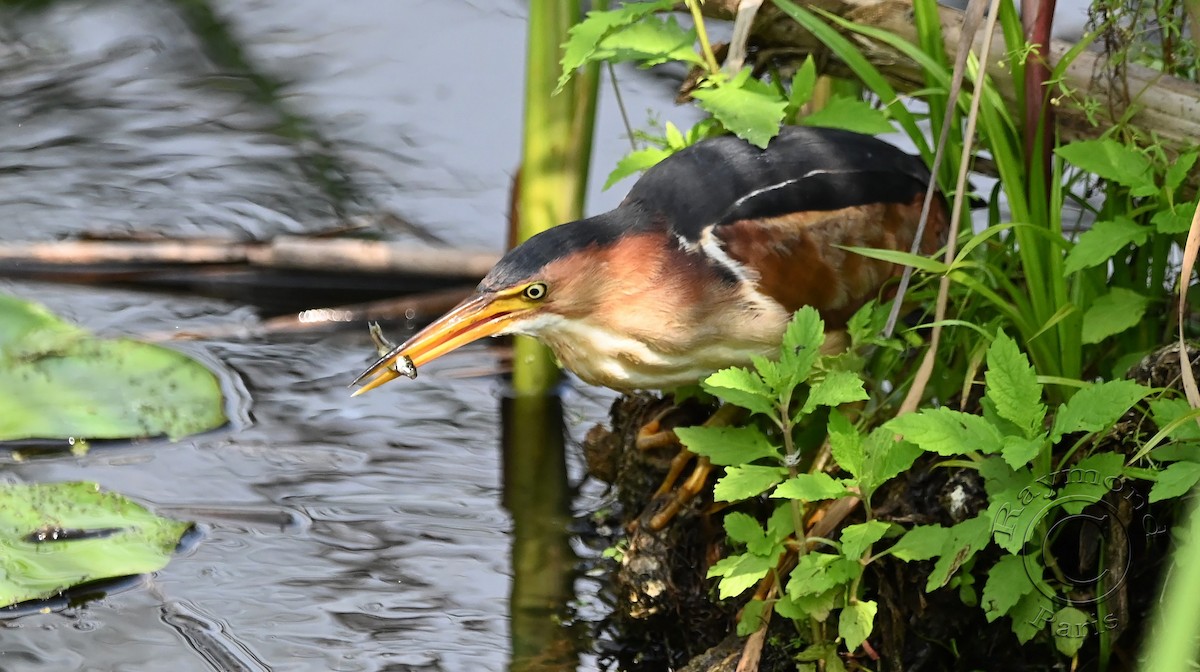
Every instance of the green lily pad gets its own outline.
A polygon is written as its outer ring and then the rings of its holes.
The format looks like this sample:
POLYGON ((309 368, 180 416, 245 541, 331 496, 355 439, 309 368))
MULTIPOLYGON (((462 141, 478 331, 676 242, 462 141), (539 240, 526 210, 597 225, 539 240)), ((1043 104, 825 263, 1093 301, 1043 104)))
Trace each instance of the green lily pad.
POLYGON ((102 492, 96 483, 73 482, 69 483, 0 485, 0 606, 53 597, 74 586, 98 580, 155 572, 166 565, 190 523, 157 516, 138 504, 116 493, 102 492))
POLYGON ((226 421, 219 382, 209 369, 180 352, 130 339, 100 339, 56 317, 40 306, 0 295, 0 440, 41 439, 124 439, 166 435, 172 439, 221 426, 226 421))

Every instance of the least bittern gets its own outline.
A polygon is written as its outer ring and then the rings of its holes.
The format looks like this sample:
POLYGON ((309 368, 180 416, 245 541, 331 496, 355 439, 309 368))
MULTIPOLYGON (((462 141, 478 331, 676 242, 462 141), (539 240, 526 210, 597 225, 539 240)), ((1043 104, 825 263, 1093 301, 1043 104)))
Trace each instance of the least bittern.
MULTIPOLYGON (((372 377, 355 395, 371 390, 401 375, 396 369, 422 365, 485 336, 515 333, 536 337, 551 348, 562 365, 587 382, 619 390, 667 390, 694 383, 722 367, 748 364, 752 355, 774 356, 793 312, 807 304, 818 308, 829 331, 836 331, 900 269, 896 265, 844 250, 849 246, 910 250, 930 175, 922 161, 877 138, 840 130, 791 126, 761 150, 732 136, 706 140, 676 153, 647 171, 615 210, 541 232, 505 255, 464 302, 379 359, 354 382, 372 377)), ((919 247, 926 254, 939 247, 947 231, 947 215, 939 198, 919 247)))

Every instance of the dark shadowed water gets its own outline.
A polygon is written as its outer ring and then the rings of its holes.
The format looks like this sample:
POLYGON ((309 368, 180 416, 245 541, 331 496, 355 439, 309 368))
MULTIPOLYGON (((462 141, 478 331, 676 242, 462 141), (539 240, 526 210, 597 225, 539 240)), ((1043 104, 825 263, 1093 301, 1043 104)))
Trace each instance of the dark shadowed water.
MULTIPOLYGON (((584 547, 566 534, 568 497, 582 478, 577 438, 604 415, 611 393, 569 385, 563 393, 566 463, 542 456, 521 465, 532 436, 559 427, 512 424, 509 458, 502 451, 501 399, 497 349, 473 346, 377 393, 350 400, 345 384, 372 359, 365 326, 351 331, 253 340, 208 340, 174 345, 210 364, 223 377, 232 421, 228 428, 173 444, 159 441, 21 462, 0 453, 1 478, 31 481, 92 480, 173 516, 199 522, 199 535, 149 581, 80 606, 0 622, 0 669, 6 672, 84 670, 487 670, 520 669, 592 669, 597 664, 555 622, 567 602, 588 601, 592 586, 578 576, 574 554, 584 547)), ((523 3, 454 0, 246 1, 93 0, 0 10, 0 239, 51 240, 85 233, 258 238, 328 229, 349 215, 390 213, 456 246, 498 250, 505 239, 509 178, 518 160, 525 30, 523 3)), ((0 280, 0 291, 43 302, 65 317, 104 335, 147 334, 260 321, 256 304, 183 295, 0 280)), ((622 89, 636 121, 653 107, 680 121, 689 113, 670 109, 670 86, 630 70, 622 89)), ((626 146, 607 88, 598 133, 593 184, 599 185, 626 146)), ((569 506, 576 513, 598 505, 600 488, 586 485, 569 506)), ((602 194, 593 187, 592 212, 613 206, 627 186, 602 194)), ((413 231, 397 223, 387 235, 417 239, 413 231)))

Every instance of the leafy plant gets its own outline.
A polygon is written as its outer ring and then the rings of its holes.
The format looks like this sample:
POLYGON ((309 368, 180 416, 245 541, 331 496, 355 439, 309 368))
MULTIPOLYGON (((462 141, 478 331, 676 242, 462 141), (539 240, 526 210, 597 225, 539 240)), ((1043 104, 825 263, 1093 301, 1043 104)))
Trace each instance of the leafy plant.
POLYGON ((157 516, 139 505, 117 494, 102 492, 95 483, 55 483, 30 485, 0 484, 0 607, 27 601, 51 598, 74 586, 99 580, 153 572, 165 566, 190 524, 157 516))
POLYGON ((221 426, 225 421, 222 392, 215 376, 204 366, 179 352, 129 339, 96 339, 84 330, 60 320, 39 305, 0 295, 0 440, 35 439, 115 439, 166 435, 172 439, 221 426))

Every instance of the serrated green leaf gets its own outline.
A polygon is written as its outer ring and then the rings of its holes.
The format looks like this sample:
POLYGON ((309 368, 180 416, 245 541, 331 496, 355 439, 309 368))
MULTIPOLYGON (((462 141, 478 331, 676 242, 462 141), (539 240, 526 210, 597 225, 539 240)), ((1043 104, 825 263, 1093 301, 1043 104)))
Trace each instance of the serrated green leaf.
POLYGON ((801 557, 790 575, 786 589, 788 595, 794 599, 807 595, 817 595, 849 582, 861 575, 862 567, 860 563, 835 554, 810 552, 801 557))
POLYGON ((1086 641, 1090 630, 1089 624, 1091 619, 1088 614, 1074 607, 1067 606, 1062 608, 1053 616, 1055 645, 1059 652, 1065 656, 1072 657, 1076 655, 1086 641))
POLYGON ((678 61, 699 65, 704 63, 703 59, 697 54, 694 47, 697 37, 695 30, 682 28, 674 18, 646 17, 630 25, 616 29, 603 38, 593 54, 589 57, 589 61, 601 60, 611 62, 638 61, 641 67, 649 67, 672 61, 678 61))
POLYGON ((973 451, 988 453, 997 452, 1002 446, 1002 438, 999 432, 982 417, 957 411, 943 407, 898 416, 884 425, 887 429, 902 435, 905 439, 923 450, 945 456, 957 455, 973 451))
POLYGON ((1157 478, 1149 494, 1149 501, 1152 503, 1181 496, 1188 493, 1200 480, 1200 463, 1184 461, 1172 463, 1158 473, 1157 478))
POLYGON ((722 400, 753 412, 773 416, 775 412, 775 394, 759 376, 743 368, 733 367, 715 372, 703 381, 701 388, 722 400))
POLYGON ((789 96, 789 112, 797 111, 812 98, 817 78, 815 64, 811 53, 793 75, 789 96))
POLYGON ((748 544, 747 549, 751 552, 761 555, 770 555, 779 551, 782 547, 784 541, 795 532, 795 528, 791 505, 787 503, 781 503, 772 513, 767 522, 766 533, 761 541, 748 544))
POLYGON ((1055 153, 1077 167, 1103 178, 1131 188, 1153 186, 1153 173, 1150 162, 1143 153, 1124 144, 1107 138, 1094 140, 1078 141, 1055 149, 1055 153))
MULTIPOLYGON (((1185 399, 1180 398, 1151 400, 1149 404, 1154 422, 1160 429, 1166 427, 1193 410, 1185 399)), ((1200 426, 1193 422, 1186 422, 1177 427, 1169 436, 1175 441, 1192 440, 1200 439, 1200 426)))
POLYGON ((840 539, 842 546, 842 554, 848 558, 855 559, 861 557, 868 547, 882 539, 891 527, 889 523, 877 520, 873 520, 860 524, 850 525, 843 529, 840 539))
POLYGON ((861 480, 864 473, 864 453, 862 437, 857 430, 843 414, 835 410, 830 413, 827 426, 831 453, 837 464, 856 478, 861 480))
POLYGON ((828 100, 825 106, 800 120, 804 126, 835 128, 847 130, 869 135, 889 134, 895 131, 886 114, 860 99, 837 95, 828 100))
POLYGON ((719 593, 720 599, 728 599, 739 595, 749 588, 757 584, 778 563, 778 557, 766 557, 748 553, 725 558, 711 566, 707 574, 707 578, 722 577, 719 583, 719 593))
POLYGON ((660 0, 656 2, 630 3, 613 10, 589 12, 583 21, 570 28, 567 41, 563 45, 562 71, 554 93, 560 92, 578 68, 595 59, 595 53, 604 38, 618 29, 635 23, 655 12, 667 10, 673 6, 672 0, 660 0))
POLYGON ((1081 234, 1078 240, 1066 257, 1063 272, 1069 274, 1107 262, 1115 254, 1130 244, 1139 246, 1145 243, 1150 230, 1126 216, 1119 216, 1111 221, 1097 221, 1091 229, 1081 234))
POLYGON ((726 533, 729 538, 742 544, 749 545, 762 540, 766 536, 762 527, 755 518, 743 513, 735 512, 727 515, 723 522, 726 533))
POLYGON ((1017 635, 1018 641, 1022 644, 1026 643, 1044 629, 1045 625, 1051 621, 1054 613, 1053 602, 1048 597, 1037 590, 1033 590, 1022 596, 1010 611, 1013 632, 1017 635))
POLYGON ((783 387, 790 389, 804 381, 810 376, 813 366, 819 357, 821 348, 824 342, 824 323, 816 309, 810 306, 806 306, 796 312, 785 330, 780 350, 779 364, 786 375, 777 390, 782 393, 786 391, 783 387))
POLYGON ((973 558, 976 553, 987 545, 991 532, 990 526, 991 521, 988 515, 981 515, 949 528, 952 533, 948 544, 944 547, 927 580, 926 591, 930 592, 945 586, 956 571, 973 558))
POLYGON ((1026 357, 1020 350, 1015 341, 1000 331, 987 350, 986 360, 988 369, 985 375, 986 387, 985 395, 992 403, 998 415, 1008 420, 1021 429, 1027 438, 1032 438, 1039 433, 1047 409, 1042 402, 1042 385, 1037 381, 1036 373, 1026 357))
POLYGON ((675 433, 686 448, 696 454, 707 457, 714 465, 725 466, 746 464, 765 457, 781 458, 779 452, 766 438, 760 430, 753 426, 737 427, 699 427, 676 428, 675 433))
POLYGON ((1003 446, 1001 450, 1002 457, 1009 466, 1015 469, 1025 466, 1042 450, 1045 444, 1045 434, 1032 440, 1021 436, 1008 435, 1003 437, 1003 446))
POLYGON ((868 638, 873 629, 874 621, 877 611, 877 604, 873 601, 858 601, 849 605, 842 610, 839 620, 839 632, 845 642, 848 651, 853 652, 868 638))
POLYGON ((1039 480, 1027 469, 1018 469, 1002 491, 993 491, 994 483, 989 483, 985 474, 985 485, 989 494, 988 515, 992 522, 991 534, 997 545, 1013 554, 1018 554, 1032 535, 1033 526, 1043 517, 1053 496, 1052 490, 1044 483, 1039 480))
POLYGON ((756 374, 737 366, 724 368, 705 379, 701 386, 709 394, 729 403, 749 410, 753 413, 760 413, 773 416, 775 412, 775 392, 756 374))
POLYGON ((1190 151, 1180 155, 1169 165, 1164 178, 1164 186, 1167 193, 1173 193, 1183 184, 1195 163, 1200 155, 1197 151, 1190 151))
POLYGON ((780 363, 762 356, 752 355, 751 360, 755 371, 771 390, 778 392, 785 388, 790 389, 794 387, 780 363))
POLYGON ((727 467, 725 476, 718 480, 714 488, 714 500, 719 501, 737 501, 759 495, 779 483, 786 476, 787 472, 785 468, 751 465, 727 467))
POLYGON ((648 147, 643 149, 634 151, 626 155, 619 160, 616 167, 609 175, 603 187, 605 191, 621 180, 629 176, 643 171, 655 165, 672 154, 672 150, 655 147, 648 147))
POLYGON ((1034 590, 1034 586, 1028 575, 1023 556, 1005 555, 990 570, 983 592, 982 605, 989 623, 1010 612, 1023 596, 1034 590))
POLYGON ((1052 440, 1056 443, 1064 434, 1083 431, 1096 432, 1110 428, 1118 420, 1136 403, 1150 393, 1150 389, 1130 380, 1116 380, 1091 385, 1077 391, 1067 403, 1060 406, 1053 425, 1052 440))
POLYGON ((770 496, 774 498, 784 498, 807 501, 815 501, 839 498, 851 494, 844 485, 823 472, 811 474, 803 473, 788 479, 778 486, 770 496))
POLYGON ((182 536, 192 524, 157 516, 140 505, 116 493, 102 492, 97 484, 75 482, 42 484, 0 484, 0 606, 53 597, 74 586, 91 581, 154 572, 166 566, 182 536), (79 538, 37 541, 38 533, 50 530, 74 533, 79 538))
POLYGON ((1134 291, 1119 287, 1113 287, 1108 293, 1098 297, 1084 314, 1082 329, 1082 342, 1086 344, 1098 343, 1111 336, 1122 332, 1140 323, 1150 303, 1148 298, 1134 291))
POLYGON ((739 637, 746 637, 758 630, 762 624, 762 617, 764 609, 766 605, 765 601, 758 599, 752 599, 743 606, 737 625, 736 632, 739 637))
POLYGON ((720 83, 711 88, 703 88, 693 91, 692 95, 700 107, 718 119, 724 127, 739 137, 761 148, 765 148, 771 139, 777 135, 786 110, 787 105, 770 86, 750 76, 751 71, 748 67, 728 82, 720 83))
POLYGON ((842 404, 856 401, 865 400, 869 398, 863 387, 863 381, 856 373, 849 371, 830 371, 821 381, 812 384, 808 397, 797 415, 797 418, 810 414, 817 406, 835 407, 842 404))
POLYGON ((803 595, 795 598, 785 594, 775 603, 775 611, 782 616, 799 622, 809 618, 819 621, 824 621, 830 614, 838 602, 842 589, 838 587, 823 592, 811 595, 803 595))
POLYGON ((1067 471, 1065 483, 1055 500, 1056 506, 1071 515, 1079 514, 1088 506, 1101 500, 1121 478, 1125 458, 1117 453, 1105 452, 1094 454, 1085 458, 1067 471))
POLYGON ((907 562, 931 559, 941 554, 943 550, 953 539, 954 533, 951 528, 947 528, 937 525, 920 525, 912 528, 902 536, 898 542, 891 547, 890 551, 892 555, 907 562))
POLYGON ((1163 234, 1170 235, 1185 233, 1189 231, 1196 211, 1197 204, 1193 203, 1185 205, 1177 205, 1175 209, 1164 209, 1157 212, 1151 217, 1151 223, 1156 231, 1163 234))
POLYGON ((878 428, 867 437, 864 447, 865 457, 865 466, 863 475, 858 479, 858 484, 865 496, 869 496, 878 487, 895 476, 910 468, 923 451, 913 443, 906 441, 897 441, 894 437, 894 433, 884 428, 878 428))

